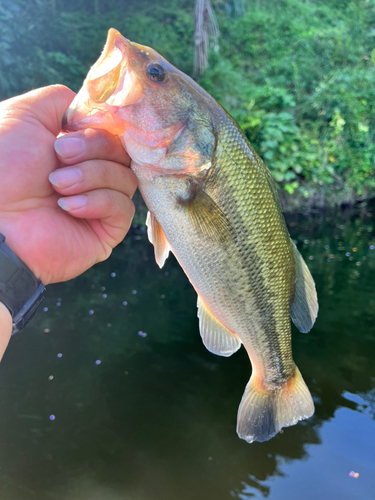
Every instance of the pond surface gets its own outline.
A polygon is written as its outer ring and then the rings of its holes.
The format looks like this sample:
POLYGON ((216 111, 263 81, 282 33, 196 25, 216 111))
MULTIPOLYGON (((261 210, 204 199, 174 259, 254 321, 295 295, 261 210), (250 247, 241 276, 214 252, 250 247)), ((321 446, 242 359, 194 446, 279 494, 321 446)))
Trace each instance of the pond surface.
POLYGON ((6 500, 219 500, 263 498, 297 500, 374 500, 375 493, 375 211, 372 207, 357 211, 304 213, 288 217, 289 229, 315 277, 321 308, 316 325, 308 335, 301 334, 293 326, 293 347, 294 357, 315 400, 316 411, 313 417, 285 430, 267 443, 248 444, 237 437, 235 430, 237 409, 250 373, 249 362, 243 349, 229 358, 216 357, 204 348, 199 336, 195 292, 173 257, 169 257, 164 268, 159 270, 144 231, 133 232, 114 252, 110 260, 99 265, 74 281, 49 287, 46 300, 30 326, 12 339, 0 368, 0 498, 6 500))

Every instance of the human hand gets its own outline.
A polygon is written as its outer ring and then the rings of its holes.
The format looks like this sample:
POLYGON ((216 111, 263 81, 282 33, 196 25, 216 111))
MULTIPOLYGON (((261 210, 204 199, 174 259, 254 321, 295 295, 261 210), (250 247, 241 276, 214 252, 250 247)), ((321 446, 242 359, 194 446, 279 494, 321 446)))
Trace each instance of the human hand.
POLYGON ((55 141, 60 131, 64 113, 74 97, 74 93, 64 86, 49 86, 0 103, 0 232, 5 235, 7 244, 44 284, 69 280, 79 275, 96 263, 106 259, 116 245, 122 241, 130 226, 134 213, 134 206, 131 200, 137 186, 137 179, 128 167, 130 161, 118 138, 100 130, 86 130, 69 134, 55 141), (64 164, 70 166, 61 168, 64 164))

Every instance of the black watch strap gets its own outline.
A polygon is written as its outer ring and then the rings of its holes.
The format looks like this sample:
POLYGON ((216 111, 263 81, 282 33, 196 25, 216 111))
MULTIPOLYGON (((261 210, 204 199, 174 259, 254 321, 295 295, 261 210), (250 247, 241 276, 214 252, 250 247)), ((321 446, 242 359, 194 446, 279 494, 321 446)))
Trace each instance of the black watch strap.
POLYGON ((44 299, 45 289, 44 285, 38 280, 32 272, 13 252, 5 243, 5 238, 0 232, 0 300, 9 310, 12 316, 13 322, 13 326, 12 335, 23 329, 32 318, 43 299, 44 299))

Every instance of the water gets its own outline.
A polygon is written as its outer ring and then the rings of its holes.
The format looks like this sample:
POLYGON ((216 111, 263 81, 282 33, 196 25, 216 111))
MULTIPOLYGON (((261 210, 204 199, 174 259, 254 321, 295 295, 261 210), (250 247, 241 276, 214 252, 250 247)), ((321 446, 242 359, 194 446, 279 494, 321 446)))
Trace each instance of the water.
POLYGON ((200 340, 196 315, 196 295, 174 258, 170 257, 161 271, 154 262, 152 247, 143 232, 130 235, 109 260, 74 281, 49 287, 46 300, 30 326, 12 340, 0 368, 0 498, 6 500, 208 500, 252 499, 373 500, 375 495, 375 249, 375 210, 369 208, 360 212, 300 214, 288 217, 289 227, 316 280, 320 303, 319 316, 313 331, 306 335, 293 330, 294 357, 314 397, 317 410, 313 418, 287 429, 267 443, 248 444, 238 439, 235 430, 237 408, 250 373, 249 363, 243 349, 230 358, 220 358, 206 351, 200 340))

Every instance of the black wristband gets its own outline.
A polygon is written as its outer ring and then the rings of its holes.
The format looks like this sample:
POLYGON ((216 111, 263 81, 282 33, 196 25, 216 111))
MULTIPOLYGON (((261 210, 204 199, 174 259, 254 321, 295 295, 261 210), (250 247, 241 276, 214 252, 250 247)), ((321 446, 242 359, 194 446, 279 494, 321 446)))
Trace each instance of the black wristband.
POLYGON ((12 335, 23 329, 32 318, 41 302, 44 298, 45 288, 43 284, 38 280, 32 272, 13 252, 4 242, 5 238, 0 232, 0 300, 9 310, 12 316, 13 326, 12 335))

